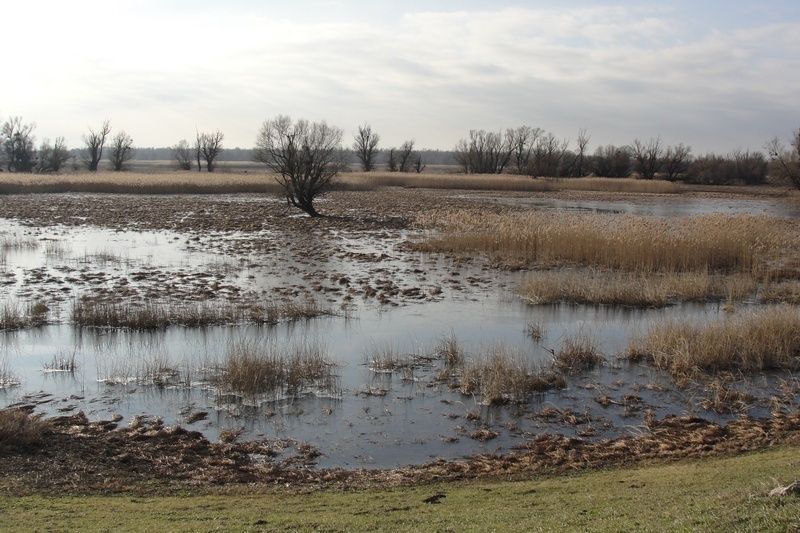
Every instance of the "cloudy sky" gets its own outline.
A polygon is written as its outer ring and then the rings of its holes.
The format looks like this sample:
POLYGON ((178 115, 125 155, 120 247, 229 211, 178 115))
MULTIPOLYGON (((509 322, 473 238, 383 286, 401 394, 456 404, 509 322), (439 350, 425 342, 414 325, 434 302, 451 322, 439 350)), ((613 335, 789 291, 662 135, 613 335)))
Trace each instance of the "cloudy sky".
POLYGON ((771 136, 787 137, 800 123, 800 1, 553 2, 523 1, 408 1, 404 2, 297 0, 285 2, 246 0, 35 1, 5 2, 2 8, 4 53, 0 91, 0 119, 16 114, 37 124, 37 138, 64 136, 76 146, 84 130, 109 118, 114 128, 128 131, 139 146, 165 146, 204 130, 222 129, 228 146, 251 147, 261 121, 279 113, 337 124, 349 135, 358 123, 369 121, 389 146, 413 137, 420 146, 448 149, 471 128, 496 129, 528 123, 573 138, 580 128, 588 128, 594 146, 660 135, 667 143, 686 142, 697 151, 760 148, 771 136))

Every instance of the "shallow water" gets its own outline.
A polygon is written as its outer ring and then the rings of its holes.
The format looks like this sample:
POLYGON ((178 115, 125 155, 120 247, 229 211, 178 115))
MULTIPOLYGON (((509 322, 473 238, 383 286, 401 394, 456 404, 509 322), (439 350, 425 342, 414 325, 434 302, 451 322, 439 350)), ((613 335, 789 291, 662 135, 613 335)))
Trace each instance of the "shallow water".
POLYGON ((625 347, 628 337, 651 320, 690 315, 700 321, 715 318, 720 312, 713 306, 686 306, 647 311, 628 311, 560 305, 533 307, 491 296, 480 301, 450 300, 363 314, 357 319, 325 318, 294 325, 223 327, 201 329, 172 328, 153 333, 77 329, 66 325, 3 334, 0 340, 1 357, 22 383, 0 393, 0 404, 45 401, 37 409, 52 415, 84 410, 91 419, 108 419, 117 414, 124 416, 123 424, 138 414, 162 416, 166 424, 181 423, 186 412, 209 411, 209 419, 191 425, 214 439, 222 429, 244 429, 243 438, 290 438, 314 444, 322 453, 321 466, 390 466, 423 462, 437 457, 452 458, 480 452, 505 450, 544 430, 572 434, 591 425, 599 436, 620 435, 641 424, 642 412, 626 417, 622 407, 603 407, 593 400, 604 393, 618 400, 625 394, 637 394, 659 417, 697 410, 689 394, 675 389, 666 376, 647 367, 620 363, 614 359, 625 347), (584 332, 595 338, 609 363, 594 371, 572 378, 567 389, 538 395, 526 405, 488 408, 479 401, 434 383, 435 368, 415 370, 414 381, 403 380, 400 374, 375 374, 365 365, 365 356, 374 346, 389 342, 402 352, 431 353, 438 339, 453 333, 473 357, 497 342, 524 353, 531 360, 546 363, 550 356, 547 348, 557 348, 565 337, 584 332), (334 394, 323 393, 293 400, 263 401, 257 406, 234 404, 203 383, 160 387, 133 382, 113 386, 97 381, 104 378, 126 378, 136 373, 137 366, 153 358, 199 377, 199 369, 220 356, 233 341, 244 338, 286 345, 315 339, 322 341, 337 366, 341 389, 334 394), (595 420, 574 427, 534 417, 539 409, 549 406, 572 410, 595 420), (75 353, 78 367, 76 374, 44 373, 42 367, 58 353, 75 353), (485 444, 469 438, 468 434, 485 425, 500 435, 485 444), (528 338, 524 329, 530 321, 540 323, 546 335, 539 343, 528 338), (372 387, 388 389, 384 397, 365 397, 359 393, 372 387), (481 414, 477 420, 466 420, 467 413, 481 414), (39 391, 49 395, 37 399, 39 391))
MULTIPOLYGON (((639 431, 647 407, 659 417, 690 412, 716 420, 732 419, 699 408, 697 389, 678 390, 667 376, 649 367, 624 363, 619 358, 630 338, 653 321, 686 316, 702 322, 724 316, 717 305, 685 305, 656 310, 564 305, 533 306, 522 303, 512 292, 523 273, 485 270, 482 266, 397 251, 404 234, 328 234, 320 260, 275 245, 268 253, 251 244, 254 237, 268 244, 274 236, 266 232, 248 236, 201 236, 168 232, 118 231, 87 227, 30 228, 0 220, 0 239, 37 242, 36 246, 13 246, 0 255, 0 297, 10 302, 43 298, 51 307, 52 325, 15 332, 0 332, 0 380, 5 372, 20 384, 0 390, 0 405, 35 404, 37 411, 57 416, 84 411, 94 421, 120 415, 124 425, 137 415, 161 416, 166 424, 187 424, 186 416, 203 410, 209 417, 188 425, 214 439, 225 429, 243 430, 242 438, 285 438, 308 442, 321 450, 320 466, 392 466, 506 450, 546 431, 597 438, 639 431), (148 333, 72 327, 67 316, 73 300, 83 295, 118 295, 146 301, 182 301, 210 293, 214 299, 268 298, 278 290, 283 294, 301 293, 320 279, 316 296, 334 305, 343 302, 347 287, 374 287, 388 279, 401 288, 423 287, 425 299, 396 299, 386 306, 359 294, 349 303, 350 315, 271 326, 240 325, 197 329, 174 327, 148 333), (436 381, 442 363, 419 364, 412 373, 375 373, 366 366, 366 356, 386 344, 405 354, 432 355, 440 339, 453 334, 473 358, 500 344, 543 366, 564 340, 582 333, 592 337, 608 362, 597 369, 568 379, 568 388, 533 396, 526 404, 489 407, 436 381), (235 398, 222 394, 204 379, 204 369, 216 365, 235 341, 243 340, 289 346, 305 342, 322 344, 336 365, 337 380, 335 390, 311 390, 299 398, 235 398), (75 357, 76 373, 46 372, 44 367, 57 356, 75 357), (141 377, 156 364, 179 372, 159 385, 141 377), (574 425, 537 415, 549 407, 578 415, 574 425), (638 397, 633 404, 603 407, 595 400, 604 394, 622 405, 625 396, 638 397), (484 443, 469 437, 479 428, 489 428, 499 436, 484 443), (535 343, 525 332, 531 322, 543 327, 544 337, 535 343), (369 390, 386 392, 382 397, 362 394, 369 390), (442 289, 433 298, 426 290, 431 287, 442 289), (353 283, 342 285, 342 275, 353 283)), ((774 377, 758 377, 747 385, 757 395, 767 395, 774 377)), ((761 403, 750 410, 754 415, 767 413, 761 403)))
POLYGON ((670 217, 717 214, 740 215, 744 214, 769 216, 787 218, 800 218, 800 205, 793 204, 775 199, 733 198, 702 198, 661 196, 652 201, 640 202, 621 200, 572 200, 536 197, 527 198, 513 197, 494 197, 481 195, 480 198, 497 203, 530 207, 530 208, 620 214, 648 215, 670 217))

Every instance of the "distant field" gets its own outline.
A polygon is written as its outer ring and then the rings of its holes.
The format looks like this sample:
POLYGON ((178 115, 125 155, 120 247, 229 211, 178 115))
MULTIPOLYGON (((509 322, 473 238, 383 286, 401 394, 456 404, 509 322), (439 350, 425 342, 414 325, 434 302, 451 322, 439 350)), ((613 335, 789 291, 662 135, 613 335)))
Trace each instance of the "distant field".
POLYGON ((0 496, 0 529, 107 531, 149 530, 191 531, 206 530, 245 531, 323 530, 328 531, 622 531, 796 531, 800 524, 800 498, 793 496, 779 498, 767 496, 770 489, 793 482, 800 467, 800 449, 784 448, 735 457, 687 461, 675 464, 592 472, 532 481, 439 484, 381 490, 293 492, 289 489, 258 489, 201 494, 192 493, 164 496, 145 495, 75 496, 0 496))

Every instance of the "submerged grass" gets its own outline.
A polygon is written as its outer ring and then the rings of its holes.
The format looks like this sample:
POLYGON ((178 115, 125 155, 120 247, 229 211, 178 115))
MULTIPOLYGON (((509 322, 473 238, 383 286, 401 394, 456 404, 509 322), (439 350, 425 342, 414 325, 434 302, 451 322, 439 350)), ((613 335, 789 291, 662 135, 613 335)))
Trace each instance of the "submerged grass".
POLYGON ((212 380, 217 384, 221 391, 251 398, 255 398, 262 395, 273 395, 284 394, 291 397, 313 389, 319 389, 329 392, 334 392, 336 384, 334 372, 335 365, 321 344, 314 342, 302 342, 286 348, 280 348, 274 344, 265 344, 250 340, 239 340, 232 343, 227 350, 212 380))
POLYGON ((23 305, 17 302, 11 301, 6 301, 0 307, 0 331, 5 330, 15 330, 42 326, 47 323, 47 317, 49 310, 48 305, 41 301, 37 301, 29 302, 23 305))
POLYGON ((565 381, 562 375, 552 369, 537 367, 522 353, 498 343, 479 357, 465 360, 458 381, 458 387, 461 393, 467 395, 479 394, 485 404, 499 404, 511 402, 524 402, 531 394, 565 386, 565 381))
POLYGON ((800 309, 790 306, 778 306, 757 310, 745 311, 712 323, 700 325, 690 320, 678 320, 655 324, 640 338, 633 340, 629 346, 628 357, 633 360, 648 360, 658 367, 668 371, 677 379, 684 380, 699 374, 711 374, 730 371, 751 372, 774 369, 784 369, 795 370, 800 367, 800 309))
POLYGON ((798 223, 790 220, 748 215, 711 215, 671 219, 649 216, 535 212, 498 214, 456 210, 421 215, 416 222, 423 227, 442 231, 412 245, 415 249, 425 252, 484 253, 497 263, 509 266, 528 266, 537 264, 546 266, 579 265, 636 272, 752 272, 798 248, 798 223))

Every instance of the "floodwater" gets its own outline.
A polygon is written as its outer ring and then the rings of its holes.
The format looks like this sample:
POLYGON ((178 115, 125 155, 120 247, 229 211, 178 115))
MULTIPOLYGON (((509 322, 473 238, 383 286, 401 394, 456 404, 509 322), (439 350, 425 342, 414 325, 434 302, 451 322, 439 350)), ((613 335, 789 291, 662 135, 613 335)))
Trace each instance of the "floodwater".
POLYGON ((481 199, 491 202, 540 209, 618 214, 648 215, 667 217, 677 217, 716 214, 739 215, 760 215, 784 218, 800 218, 800 205, 773 199, 739 198, 703 198, 680 196, 674 198, 668 195, 659 196, 648 201, 604 200, 581 200, 535 197, 500 197, 480 194, 481 199))
MULTIPOLYGON (((385 306, 365 299, 353 304, 348 316, 333 316, 271 326, 236 325, 193 329, 173 326, 153 333, 73 327, 68 320, 70 304, 80 295, 128 292, 140 300, 189 297, 214 285, 216 297, 272 293, 280 284, 304 284, 303 264, 294 258, 290 272, 273 257, 218 253, 189 236, 165 232, 114 231, 85 227, 30 229, 5 220, 0 226, 0 238, 11 244, 2 252, 0 297, 9 302, 43 298, 53 307, 52 325, 0 334, 0 377, 8 386, 0 388, 0 406, 27 404, 48 415, 72 414, 82 410, 94 421, 120 416, 122 425, 138 415, 161 416, 166 424, 185 424, 215 440, 222 430, 241 430, 243 439, 278 438, 307 442, 321 450, 320 466, 387 467, 507 450, 545 431, 598 438, 638 432, 647 408, 658 416, 692 413, 720 421, 735 418, 701 409, 696 389, 677 389, 667 375, 643 365, 631 365, 619 359, 630 339, 653 321, 689 317, 699 322, 724 317, 718 305, 684 305, 654 310, 565 305, 532 306, 523 303, 511 292, 522 273, 489 273, 469 264, 456 274, 450 265, 416 254, 396 255, 389 239, 374 245, 343 236, 330 245, 342 252, 323 268, 354 277, 363 265, 350 257, 384 253, 380 275, 411 283, 419 276, 428 284, 441 284, 445 289, 434 298, 385 306), (442 365, 435 360, 421 363, 411 372, 376 373, 366 365, 367 355, 387 345, 402 354, 431 355, 440 339, 453 334, 473 358, 499 345, 522 354, 531 361, 545 366, 564 340, 582 334, 594 339, 607 361, 600 368, 568 378, 568 388, 535 395, 526 404, 488 407, 477 397, 464 395, 435 380, 442 365), (309 391, 298 397, 235 398, 221 393, 205 378, 204 371, 221 360, 228 348, 240 340, 284 346, 319 343, 335 363, 336 387, 309 391), (51 372, 45 368, 56 357, 75 358, 76 372, 51 372), (143 379, 144 369, 155 365, 176 370, 167 380, 143 379), (551 408, 576 415, 571 423, 541 414, 551 408), (458 290, 443 282, 457 274, 458 278, 483 278, 479 284, 457 283, 458 290), (479 428, 488 428, 498 436, 484 443, 470 436, 479 428), (534 342, 525 331, 529 323, 542 327, 543 338, 534 342), (189 424, 187 415, 205 412, 208 417, 189 424), (595 399, 607 395, 617 403, 604 407, 595 399)), ((775 376, 761 376, 746 384, 754 394, 766 394, 775 376)), ((766 414, 764 403, 752 407, 751 414, 766 414)))

